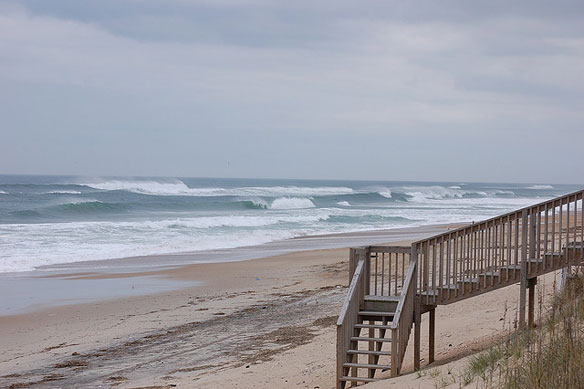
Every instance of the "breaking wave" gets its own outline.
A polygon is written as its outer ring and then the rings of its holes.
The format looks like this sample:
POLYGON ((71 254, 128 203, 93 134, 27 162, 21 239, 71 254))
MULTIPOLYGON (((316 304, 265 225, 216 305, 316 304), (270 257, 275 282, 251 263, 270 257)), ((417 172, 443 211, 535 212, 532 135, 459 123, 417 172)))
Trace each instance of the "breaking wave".
POLYGON ((537 190, 550 190, 555 188, 551 185, 534 185, 532 186, 527 187, 524 189, 537 190))
POLYGON ((52 191, 43 193, 44 194, 61 194, 78 195, 82 193, 83 192, 71 190, 54 190, 56 191, 52 191))
POLYGON ((299 209, 314 208, 315 204, 311 200, 307 198, 292 198, 285 197, 274 200, 270 206, 271 209, 278 209, 282 210, 289 209, 299 209))
POLYGON ((126 180, 113 180, 97 183, 87 183, 83 185, 96 189, 112 191, 119 190, 149 195, 186 196, 212 197, 223 196, 247 196, 280 197, 287 196, 291 197, 312 196, 344 195, 354 193, 353 189, 346 187, 309 187, 287 186, 270 186, 268 187, 258 186, 227 188, 215 187, 205 187, 191 188, 179 179, 162 181, 148 180, 149 181, 139 180, 134 181, 126 180))

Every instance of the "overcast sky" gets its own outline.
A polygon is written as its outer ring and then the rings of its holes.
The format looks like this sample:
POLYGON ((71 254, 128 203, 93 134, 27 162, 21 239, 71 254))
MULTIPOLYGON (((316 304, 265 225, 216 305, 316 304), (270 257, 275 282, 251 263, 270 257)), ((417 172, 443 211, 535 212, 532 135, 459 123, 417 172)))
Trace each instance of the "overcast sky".
POLYGON ((584 183, 584 3, 580 1, 306 1, 69 0, 5 1, 0 2, 0 173, 222 177, 245 177, 584 183))

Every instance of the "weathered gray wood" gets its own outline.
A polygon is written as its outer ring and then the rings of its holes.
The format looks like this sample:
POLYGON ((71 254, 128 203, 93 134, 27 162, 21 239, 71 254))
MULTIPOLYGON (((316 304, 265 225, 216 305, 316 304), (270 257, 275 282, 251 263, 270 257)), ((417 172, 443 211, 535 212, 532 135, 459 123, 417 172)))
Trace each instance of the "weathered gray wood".
POLYGON ((535 327, 534 326, 534 321, 535 299, 535 286, 537 283, 537 278, 531 278, 528 282, 529 294, 529 298, 528 319, 528 326, 531 328, 535 327))
MULTIPOLYGON (((429 361, 434 361, 435 337, 435 304, 448 304, 506 286, 516 282, 520 282, 520 326, 526 326, 526 309, 528 310, 527 325, 533 325, 535 309, 535 285, 537 277, 551 271, 578 263, 584 256, 584 212, 580 211, 584 196, 584 190, 481 222, 416 242, 409 248, 374 246, 351 251, 351 272, 358 267, 357 263, 363 260, 362 273, 357 295, 353 294, 360 304, 351 303, 350 308, 341 312, 352 312, 357 317, 346 321, 354 324, 338 329, 338 345, 345 353, 337 352, 337 357, 346 364, 341 369, 337 369, 338 387, 345 382, 342 378, 351 372, 356 376, 359 352, 369 356, 367 365, 376 366, 381 355, 390 355, 392 376, 398 374, 412 326, 414 331, 414 368, 420 369, 421 314, 430 311, 429 336, 429 361), (395 294, 394 298, 386 301, 364 294, 385 294, 386 265, 387 269, 387 294, 395 294), (358 350, 355 345, 359 341, 370 342, 368 350, 358 350), (392 352, 381 351, 381 343, 391 343, 392 352), (405 275, 405 258, 409 250, 410 265, 405 275), (364 329, 369 330, 369 336, 361 337, 359 332, 364 329), (391 339, 385 338, 384 333, 391 329, 391 339), (393 315, 389 303, 397 304, 393 315), (371 320, 368 324, 359 324, 357 320, 371 320), (374 324, 373 320, 384 321, 384 325, 374 324), (367 309, 376 316, 363 315, 367 309), (378 277, 382 284, 372 281, 378 277), (393 319, 391 326, 386 322, 393 319), (401 273, 399 270, 401 253, 401 273)), ((365 382, 376 369, 362 368, 369 372, 367 377, 353 377, 354 382, 365 382)))
POLYGON ((433 363, 435 359, 435 308, 434 308, 429 311, 429 358, 428 356, 429 363, 433 363))
POLYGON ((522 236, 521 259, 521 270, 520 293, 519 320, 519 327, 525 327, 525 317, 526 299, 527 277, 527 257, 528 253, 527 250, 528 228, 528 210, 524 208, 522 218, 522 236))

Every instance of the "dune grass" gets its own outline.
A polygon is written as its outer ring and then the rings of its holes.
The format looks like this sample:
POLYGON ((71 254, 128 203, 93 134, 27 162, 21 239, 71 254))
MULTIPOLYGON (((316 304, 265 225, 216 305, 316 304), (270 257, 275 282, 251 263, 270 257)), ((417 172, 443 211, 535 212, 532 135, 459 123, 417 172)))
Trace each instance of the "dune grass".
POLYGON ((536 328, 512 332, 505 342, 495 346, 471 358, 461 378, 461 387, 476 381, 478 387, 517 389, 547 388, 560 389, 584 388, 584 278, 577 277, 571 279, 562 293, 555 295, 550 305, 544 309, 541 296, 539 313, 536 328))

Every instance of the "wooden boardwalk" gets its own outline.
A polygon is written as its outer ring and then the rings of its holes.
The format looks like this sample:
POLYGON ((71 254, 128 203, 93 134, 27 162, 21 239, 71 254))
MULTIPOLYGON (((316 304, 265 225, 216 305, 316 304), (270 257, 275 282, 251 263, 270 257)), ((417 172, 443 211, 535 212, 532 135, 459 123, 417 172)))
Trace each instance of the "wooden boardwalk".
POLYGON ((420 369, 420 352, 421 314, 429 313, 429 364, 434 361, 435 308, 440 305, 449 304, 520 282, 520 326, 532 325, 534 318, 534 292, 538 277, 550 272, 581 265, 584 260, 584 215, 583 208, 584 190, 583 190, 416 242, 409 247, 385 246, 373 246, 350 249, 350 284, 347 296, 337 323, 337 388, 374 381, 377 371, 391 370, 392 376, 399 375, 412 328, 414 329, 414 368, 420 369))

